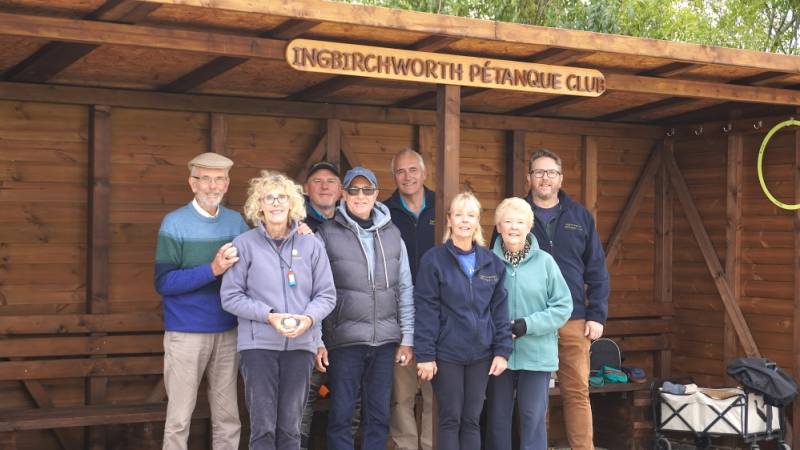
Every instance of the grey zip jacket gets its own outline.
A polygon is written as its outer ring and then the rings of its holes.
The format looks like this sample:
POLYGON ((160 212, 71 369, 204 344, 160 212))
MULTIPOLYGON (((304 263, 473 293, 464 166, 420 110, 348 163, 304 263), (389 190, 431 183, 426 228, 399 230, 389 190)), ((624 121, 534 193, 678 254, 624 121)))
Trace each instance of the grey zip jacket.
POLYGON ((329 348, 356 345, 378 346, 389 343, 399 343, 406 346, 413 346, 414 320, 413 287, 407 252, 398 228, 392 223, 388 207, 376 201, 373 211, 373 226, 365 230, 349 217, 344 204, 340 204, 334 217, 321 225, 316 234, 326 246, 336 286, 337 304, 333 313, 324 321, 323 328, 324 345, 329 348))
POLYGON ((263 224, 242 234, 233 240, 233 244, 238 250, 240 260, 226 271, 222 280, 221 297, 223 309, 238 317, 238 335, 237 350, 261 349, 274 350, 303 350, 316 353, 317 343, 320 339, 322 320, 334 309, 336 293, 329 261, 324 245, 312 235, 297 235, 295 225, 280 247, 268 234, 263 224), (266 321, 270 312, 309 315, 313 320, 313 327, 300 336, 292 339, 283 336, 266 321), (295 286, 289 283, 289 271, 294 274, 295 286))

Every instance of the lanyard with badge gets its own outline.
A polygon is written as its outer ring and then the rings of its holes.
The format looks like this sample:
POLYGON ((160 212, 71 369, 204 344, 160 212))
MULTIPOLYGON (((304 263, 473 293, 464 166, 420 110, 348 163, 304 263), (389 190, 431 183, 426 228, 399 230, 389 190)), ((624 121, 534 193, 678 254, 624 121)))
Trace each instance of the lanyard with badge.
POLYGON ((291 239, 291 254, 290 258, 288 262, 284 259, 280 251, 285 243, 281 243, 281 246, 276 247, 272 240, 265 237, 265 238, 270 247, 274 250, 281 262, 282 269, 285 264, 288 269, 287 276, 287 280, 289 287, 295 287, 297 284, 295 274, 292 268, 293 263, 294 259, 293 257, 297 255, 297 251, 294 247, 294 235, 291 239))

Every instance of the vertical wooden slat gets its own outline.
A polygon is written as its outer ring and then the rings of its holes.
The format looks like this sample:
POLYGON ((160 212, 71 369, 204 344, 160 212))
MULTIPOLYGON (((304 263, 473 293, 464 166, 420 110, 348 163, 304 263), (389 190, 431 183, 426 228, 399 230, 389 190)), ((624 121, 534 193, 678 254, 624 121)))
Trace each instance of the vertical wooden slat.
MULTIPOLYGON (((87 296, 88 301, 87 312, 94 314, 108 313, 109 273, 109 253, 110 231, 109 221, 110 211, 110 188, 109 184, 111 144, 111 107, 96 105, 90 111, 89 171, 88 210, 89 214, 87 244, 87 296)), ((90 377, 87 381, 86 404, 101 404, 106 402, 107 377, 90 377)), ((94 450, 106 449, 105 428, 92 426, 89 430, 89 447, 94 450)), ((101 336, 103 333, 94 333, 93 336, 101 336)), ((103 358, 103 354, 92 357, 103 358)))
MULTIPOLYGON (((656 235, 655 248, 655 289, 656 301, 667 304, 672 304, 672 265, 673 243, 673 197, 668 175, 665 167, 662 163, 660 168, 656 175, 655 184, 655 231, 656 235)), ((668 347, 658 352, 657 373, 658 378, 668 378, 671 374, 671 348, 672 336, 667 334, 668 347)), ((672 155, 674 147, 673 139, 664 140, 662 152, 662 160, 665 155, 672 155)))
POLYGON ((526 132, 523 130, 515 130, 507 132, 506 145, 506 196, 509 197, 513 196, 524 197, 526 193, 526 176, 528 172, 525 147, 526 132))
POLYGON ((334 163, 336 166, 341 168, 341 121, 338 119, 327 119, 326 126, 326 140, 325 144, 326 148, 326 157, 327 161, 334 163))
POLYGON ((219 113, 211 113, 210 116, 209 141, 209 151, 223 155, 227 155, 226 149, 228 129, 227 128, 227 120, 225 114, 219 113))
MULTIPOLYGON (((800 211, 796 211, 794 217, 794 291, 793 314, 793 345, 792 349, 793 357, 793 376, 795 380, 800 380, 800 211)), ((794 171, 795 185, 794 194, 795 202, 798 202, 800 198, 800 128, 794 127, 794 146, 795 154, 794 171)), ((800 449, 800 401, 794 401, 793 403, 791 448, 800 449)), ((796 112, 800 115, 800 107, 796 112)))
POLYGON ((459 179, 460 169, 459 165, 460 143, 460 87, 448 85, 437 85, 437 110, 436 114, 437 134, 437 168, 436 173, 437 179, 436 202, 436 236, 438 241, 444 233, 447 222, 446 217, 447 209, 452 199, 459 192, 459 179))
MULTIPOLYGON (((741 293, 741 267, 740 263, 742 242, 742 198, 741 187, 743 183, 743 137, 740 133, 728 136, 727 161, 726 226, 726 259, 725 264, 727 281, 730 287, 734 302, 739 304, 741 293)), ((723 345, 723 359, 724 365, 738 355, 738 343, 735 330, 729 317, 725 315, 723 345)), ((727 375, 723 369, 722 378, 726 379, 727 375)))
POLYGON ((583 203, 592 215, 596 223, 598 209, 597 205, 598 193, 598 151, 596 138, 591 136, 583 136, 582 141, 582 154, 583 176, 582 185, 583 203))

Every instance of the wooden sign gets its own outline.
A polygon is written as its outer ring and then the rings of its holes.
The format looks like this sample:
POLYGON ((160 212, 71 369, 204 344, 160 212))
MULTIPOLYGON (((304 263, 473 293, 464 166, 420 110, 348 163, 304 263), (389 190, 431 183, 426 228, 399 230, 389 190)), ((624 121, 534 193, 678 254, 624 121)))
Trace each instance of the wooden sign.
POLYGON ((295 70, 345 75, 439 84, 445 84, 554 94, 592 97, 601 95, 605 90, 605 80, 602 73, 597 70, 444 54, 302 39, 295 39, 288 43, 286 50, 286 60, 295 70))

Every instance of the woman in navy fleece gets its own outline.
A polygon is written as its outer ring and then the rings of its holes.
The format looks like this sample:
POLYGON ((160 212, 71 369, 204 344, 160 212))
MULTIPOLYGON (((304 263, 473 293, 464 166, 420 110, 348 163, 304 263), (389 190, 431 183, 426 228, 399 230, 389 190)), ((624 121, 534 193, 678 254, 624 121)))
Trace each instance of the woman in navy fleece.
POLYGON ((438 407, 438 450, 478 450, 481 446, 479 420, 490 375, 498 376, 505 370, 512 347, 511 329, 507 304, 507 293, 504 287, 505 265, 499 258, 483 246, 484 241, 480 225, 480 203, 472 193, 464 192, 455 196, 450 205, 443 245, 429 250, 422 258, 414 291, 415 303, 415 325, 414 350, 420 379, 432 381, 438 407))
POLYGON ((276 172, 263 171, 261 177, 252 179, 244 209, 246 217, 257 226, 233 240, 240 257, 235 270, 229 269, 223 278, 221 296, 223 308, 238 317, 238 348, 251 424, 250 449, 267 450, 300 450, 300 421, 309 386, 314 357, 320 340, 320 323, 334 308, 336 295, 331 269, 324 245, 312 235, 297 234, 297 224, 306 216, 301 188, 286 176, 276 172))

